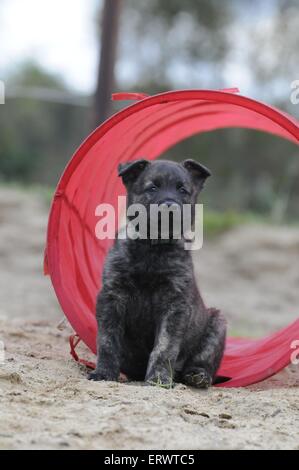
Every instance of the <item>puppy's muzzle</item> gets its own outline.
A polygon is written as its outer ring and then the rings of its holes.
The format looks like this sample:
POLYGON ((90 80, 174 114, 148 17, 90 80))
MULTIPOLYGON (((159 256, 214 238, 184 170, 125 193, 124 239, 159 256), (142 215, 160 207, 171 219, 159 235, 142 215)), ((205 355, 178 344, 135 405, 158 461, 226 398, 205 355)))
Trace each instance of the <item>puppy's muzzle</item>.
POLYGON ((174 200, 168 199, 163 201, 162 201, 158 203, 159 208, 163 209, 163 206, 168 209, 168 208, 172 208, 174 210, 180 210, 180 205, 174 200))

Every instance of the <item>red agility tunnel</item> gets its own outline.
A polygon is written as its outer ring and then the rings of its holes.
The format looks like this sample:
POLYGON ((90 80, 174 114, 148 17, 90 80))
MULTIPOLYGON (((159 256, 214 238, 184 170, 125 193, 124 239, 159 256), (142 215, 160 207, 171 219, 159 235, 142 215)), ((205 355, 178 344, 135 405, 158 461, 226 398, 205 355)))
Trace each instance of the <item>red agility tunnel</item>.
MULTIPOLYGON (((168 149, 184 139, 193 135, 222 128, 249 128, 273 134, 298 144, 299 138, 299 122, 285 113, 265 104, 237 94, 235 89, 221 91, 203 90, 187 90, 167 92, 152 96, 141 94, 116 94, 113 99, 133 99, 138 101, 115 114, 95 130, 82 144, 71 159, 62 176, 55 192, 49 219, 45 260, 45 272, 49 274, 62 309, 76 332, 76 341, 72 338, 71 345, 73 357, 79 360, 75 351, 76 342, 81 339, 95 354, 96 342, 95 298, 100 287, 103 262, 112 240, 98 240, 95 235, 96 218, 95 209, 102 202, 117 206, 117 197, 126 193, 121 181, 117 176, 118 163, 143 157, 154 160, 168 149)), ((228 338, 224 358, 218 374, 230 378, 220 386, 228 387, 248 385, 262 380, 276 373, 291 362, 292 342, 299 339, 299 319, 282 330, 260 340, 228 338)))

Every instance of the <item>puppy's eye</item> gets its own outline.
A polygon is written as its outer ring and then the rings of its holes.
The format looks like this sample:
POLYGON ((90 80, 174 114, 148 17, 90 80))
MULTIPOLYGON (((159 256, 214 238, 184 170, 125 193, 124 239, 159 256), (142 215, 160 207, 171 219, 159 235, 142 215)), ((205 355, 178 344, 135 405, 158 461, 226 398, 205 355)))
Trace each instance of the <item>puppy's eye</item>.
POLYGON ((158 187, 156 185, 152 185, 148 187, 147 190, 149 192, 153 193, 157 191, 158 191, 158 187))
POLYGON ((184 186, 182 186, 178 188, 179 192, 183 194, 189 194, 189 193, 184 186))

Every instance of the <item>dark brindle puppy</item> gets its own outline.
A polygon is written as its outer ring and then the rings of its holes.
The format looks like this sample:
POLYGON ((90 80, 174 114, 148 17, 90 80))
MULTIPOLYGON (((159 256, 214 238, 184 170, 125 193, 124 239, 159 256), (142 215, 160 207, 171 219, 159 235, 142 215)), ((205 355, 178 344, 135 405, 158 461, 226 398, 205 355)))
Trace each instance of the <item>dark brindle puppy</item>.
MULTIPOLYGON (((208 387, 213 381, 223 354, 226 331, 226 322, 218 310, 206 308, 196 285, 190 251, 184 248, 184 240, 134 240, 128 239, 117 239, 106 260, 103 277, 103 287, 98 297, 96 313, 98 324, 98 354, 96 370, 88 377, 93 380, 118 380, 120 371, 127 375, 130 380, 138 380, 170 386, 176 381, 200 388, 208 387)), ((205 167, 192 160, 186 160, 181 164, 165 161, 149 162, 144 159, 119 165, 119 173, 128 191, 128 205, 139 202, 148 208, 150 204, 178 204, 181 209, 184 204, 195 204, 198 195, 210 173, 205 167)))

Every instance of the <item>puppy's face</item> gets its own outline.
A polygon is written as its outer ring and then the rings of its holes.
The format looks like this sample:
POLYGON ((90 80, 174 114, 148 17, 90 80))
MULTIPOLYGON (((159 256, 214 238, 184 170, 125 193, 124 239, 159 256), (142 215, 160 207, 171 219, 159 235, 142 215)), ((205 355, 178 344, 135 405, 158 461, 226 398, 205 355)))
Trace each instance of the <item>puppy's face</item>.
POLYGON ((119 176, 121 176, 128 192, 129 204, 138 203, 148 206, 151 204, 178 204, 181 208, 183 204, 194 204, 199 193, 202 189, 205 181, 211 174, 207 168, 195 161, 189 159, 181 163, 177 163, 169 161, 159 161, 151 162, 143 159, 121 164, 119 166, 119 176))
POLYGON ((211 174, 207 168, 195 161, 191 160, 186 160, 181 163, 177 163, 163 160, 152 162, 143 159, 121 164, 119 166, 119 173, 127 189, 128 197, 128 205, 137 204, 142 204, 147 210, 147 214, 150 214, 149 209, 151 205, 155 205, 163 207, 175 207, 181 210, 185 204, 195 205, 199 193, 202 189, 205 181, 211 174))

